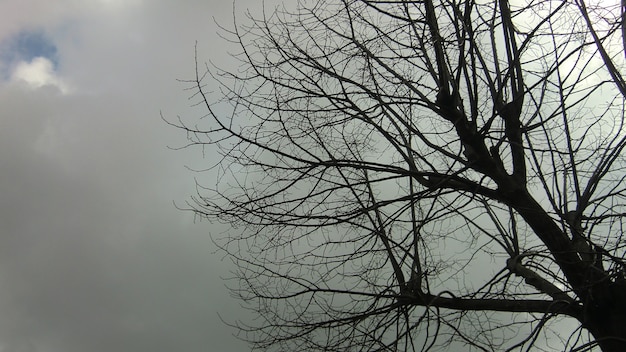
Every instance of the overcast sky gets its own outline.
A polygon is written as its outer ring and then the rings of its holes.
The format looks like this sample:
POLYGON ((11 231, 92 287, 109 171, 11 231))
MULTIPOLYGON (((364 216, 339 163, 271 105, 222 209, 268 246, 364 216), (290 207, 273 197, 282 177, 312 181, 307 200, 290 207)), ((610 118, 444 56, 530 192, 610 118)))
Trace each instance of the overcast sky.
MULTIPOLYGON (((224 41, 217 36, 213 16, 228 26, 232 21, 232 2, 219 0, 0 0, 0 352, 41 352, 244 351, 250 349, 231 335, 235 332, 221 323, 217 313, 229 320, 244 314, 228 293, 220 276, 228 276, 229 263, 214 252, 209 235, 220 231, 207 222, 194 224, 192 215, 176 210, 172 202, 182 203, 193 191, 193 174, 184 167, 202 165, 201 155, 192 151, 176 152, 166 149, 184 142, 184 135, 164 124, 158 113, 173 117, 191 112, 184 86, 175 80, 192 77, 194 44, 197 39, 201 59, 227 63, 224 41)), ((237 0, 239 12, 253 4, 258 12, 260 0, 237 0)))

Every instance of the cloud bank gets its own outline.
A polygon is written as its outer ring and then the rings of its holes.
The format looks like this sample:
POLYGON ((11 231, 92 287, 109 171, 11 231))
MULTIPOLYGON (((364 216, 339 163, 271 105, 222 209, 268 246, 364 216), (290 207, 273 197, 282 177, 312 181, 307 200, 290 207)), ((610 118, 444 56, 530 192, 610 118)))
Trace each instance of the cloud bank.
MULTIPOLYGON (((231 336, 235 332, 220 321, 218 314, 230 321, 245 314, 228 294, 221 279, 231 268, 214 251, 210 236, 225 230, 208 223, 194 223, 191 215, 174 209, 173 200, 181 204, 194 191, 193 174, 183 167, 202 165, 201 154, 170 151, 167 145, 180 145, 185 137, 161 121, 159 111, 172 115, 190 111, 186 93, 176 79, 190 77, 193 72, 193 47, 197 39, 202 57, 228 63, 223 41, 217 35, 212 16, 229 22, 232 15, 232 3, 211 4, 205 1, 63 1, 9 0, 0 3, 0 11, 6 19, 0 25, 0 190, 0 352, 42 352, 247 351, 247 346, 231 336)), ((242 9, 257 2, 240 0, 236 7, 242 9)))

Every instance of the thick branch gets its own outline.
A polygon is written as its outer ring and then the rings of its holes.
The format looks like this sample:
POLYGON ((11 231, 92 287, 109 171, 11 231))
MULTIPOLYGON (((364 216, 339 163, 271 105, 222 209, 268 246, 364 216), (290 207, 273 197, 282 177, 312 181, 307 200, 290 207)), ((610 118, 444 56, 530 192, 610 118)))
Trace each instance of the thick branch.
POLYGON ((534 287, 539 291, 551 296, 554 300, 568 302, 573 304, 574 300, 556 286, 522 264, 520 258, 523 255, 519 255, 515 257, 507 260, 507 268, 513 273, 524 278, 526 283, 534 287))
POLYGON ((525 300, 503 299, 477 299, 467 298, 445 297, 438 295, 424 294, 420 296, 403 296, 400 301, 401 303, 412 304, 422 306, 442 308, 467 311, 488 311, 538 313, 543 314, 547 313, 562 314, 568 315, 575 318, 579 317, 580 313, 579 307, 567 301, 553 300, 555 301, 541 300, 525 300))

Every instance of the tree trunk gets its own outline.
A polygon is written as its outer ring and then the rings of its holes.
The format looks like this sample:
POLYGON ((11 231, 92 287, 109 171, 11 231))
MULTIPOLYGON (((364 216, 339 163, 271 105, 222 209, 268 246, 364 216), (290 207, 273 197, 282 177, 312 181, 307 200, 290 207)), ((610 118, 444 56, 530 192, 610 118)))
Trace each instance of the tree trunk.
MULTIPOLYGON (((538 236, 548 247, 567 278, 582 305, 583 313, 578 319, 582 324, 594 337, 596 342, 603 352, 626 352, 626 266, 622 266, 617 273, 608 271, 603 268, 601 257, 595 258, 594 262, 585 261, 575 249, 566 234, 561 231, 553 220, 526 190, 520 190, 509 195, 509 202, 522 216, 538 236)), ((593 256, 601 256, 601 252, 596 252, 593 256)))
POLYGON ((626 351, 626 282, 622 277, 618 281, 605 284, 599 284, 590 289, 589 298, 585 304, 585 314, 582 323, 585 328, 592 334, 603 352, 621 352, 626 351))

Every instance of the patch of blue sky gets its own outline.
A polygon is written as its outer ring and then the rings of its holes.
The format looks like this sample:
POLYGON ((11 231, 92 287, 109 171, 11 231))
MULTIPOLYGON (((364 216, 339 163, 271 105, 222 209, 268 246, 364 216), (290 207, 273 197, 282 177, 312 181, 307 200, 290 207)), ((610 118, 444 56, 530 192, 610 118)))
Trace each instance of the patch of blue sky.
MULTIPOLYGON (((58 59, 57 47, 49 36, 42 30, 24 30, 8 38, 0 44, 0 58, 5 68, 9 68, 20 62, 29 62, 38 57, 43 57, 49 60, 53 65, 53 69, 57 69, 58 59)), ((7 71, 2 73, 6 75, 7 71)))

